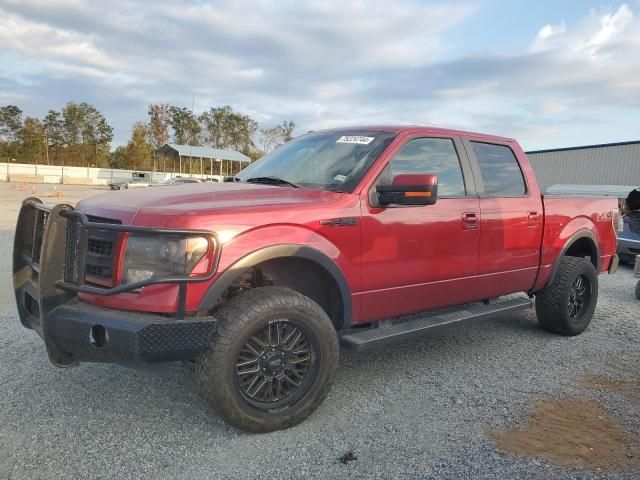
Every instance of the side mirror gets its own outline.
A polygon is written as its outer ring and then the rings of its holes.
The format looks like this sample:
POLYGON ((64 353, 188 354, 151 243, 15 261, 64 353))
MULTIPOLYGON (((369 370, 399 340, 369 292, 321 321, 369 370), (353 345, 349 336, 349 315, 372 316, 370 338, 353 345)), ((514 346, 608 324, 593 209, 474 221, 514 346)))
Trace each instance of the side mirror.
POLYGON ((394 177, 391 185, 379 185, 375 188, 378 194, 378 200, 381 205, 397 204, 398 205, 431 205, 436 203, 437 197, 438 180, 437 175, 427 174, 399 174, 394 177))

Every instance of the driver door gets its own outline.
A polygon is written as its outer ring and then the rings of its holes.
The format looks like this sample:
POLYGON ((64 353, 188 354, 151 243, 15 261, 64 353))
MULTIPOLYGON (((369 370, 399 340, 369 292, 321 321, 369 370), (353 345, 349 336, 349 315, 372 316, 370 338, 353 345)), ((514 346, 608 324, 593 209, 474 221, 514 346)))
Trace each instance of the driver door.
POLYGON ((398 148, 380 175, 362 194, 362 222, 363 234, 361 320, 365 322, 462 303, 475 298, 478 264, 480 214, 479 203, 466 153, 459 138, 410 136, 398 148), (401 173, 432 174, 438 175, 438 196, 435 204, 424 206, 376 206, 376 185, 390 185, 394 176, 401 173))

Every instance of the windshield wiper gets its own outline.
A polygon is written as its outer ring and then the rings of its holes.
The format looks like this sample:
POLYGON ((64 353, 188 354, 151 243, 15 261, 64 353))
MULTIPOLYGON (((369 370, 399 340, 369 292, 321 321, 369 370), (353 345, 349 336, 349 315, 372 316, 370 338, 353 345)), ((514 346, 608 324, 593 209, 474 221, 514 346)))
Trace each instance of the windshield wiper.
POLYGON ((261 177, 254 177, 246 179, 246 183, 259 183, 275 185, 287 185, 296 188, 302 188, 301 186, 295 183, 273 176, 265 176, 261 177))

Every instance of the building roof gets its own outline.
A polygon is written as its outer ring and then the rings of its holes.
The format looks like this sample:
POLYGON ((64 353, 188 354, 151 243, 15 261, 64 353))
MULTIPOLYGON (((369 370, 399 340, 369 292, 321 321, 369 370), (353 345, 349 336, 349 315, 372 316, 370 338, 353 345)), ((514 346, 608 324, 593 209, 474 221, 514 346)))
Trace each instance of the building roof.
POLYGON ((621 185, 600 185, 578 184, 554 184, 546 189, 545 194, 567 195, 586 196, 611 196, 619 198, 626 198, 632 190, 638 188, 637 186, 621 185))
POLYGON ((170 155, 186 157, 213 159, 237 161, 245 163, 250 163, 251 159, 245 155, 234 150, 224 149, 218 149, 209 147, 172 144, 166 144, 156 150, 156 154, 163 155, 170 155))
POLYGON ((598 148, 613 147, 640 144, 640 140, 635 141, 629 141, 612 143, 602 144, 585 145, 581 146, 568 147, 549 149, 531 151, 527 151, 526 154, 537 154, 542 153, 557 152, 588 149, 598 148))

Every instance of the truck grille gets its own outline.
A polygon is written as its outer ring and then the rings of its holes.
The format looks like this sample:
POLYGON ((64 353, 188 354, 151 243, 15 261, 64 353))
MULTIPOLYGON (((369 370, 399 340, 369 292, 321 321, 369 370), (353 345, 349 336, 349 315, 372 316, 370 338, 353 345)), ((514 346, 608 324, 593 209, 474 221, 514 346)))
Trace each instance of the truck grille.
MULTIPOLYGON (((85 278, 87 282, 108 286, 112 284, 113 276, 114 246, 118 236, 117 232, 97 230, 93 229, 88 231, 85 265, 85 278)), ((67 247, 65 267, 65 281, 78 283, 80 275, 80 237, 81 231, 76 219, 70 219, 67 231, 67 247)), ((88 220, 93 223, 122 224, 119 220, 87 215, 88 220)))

